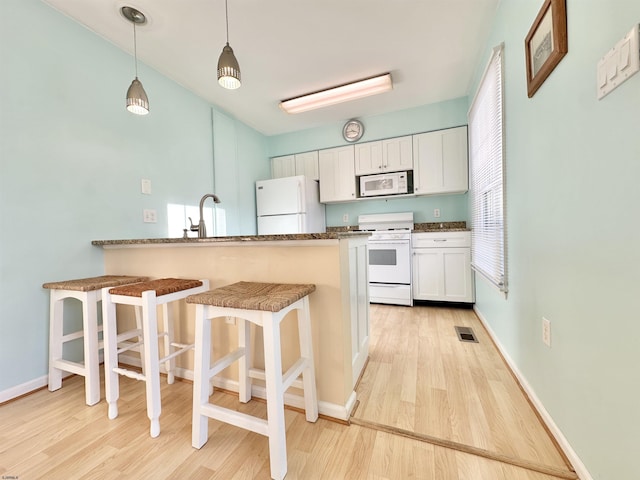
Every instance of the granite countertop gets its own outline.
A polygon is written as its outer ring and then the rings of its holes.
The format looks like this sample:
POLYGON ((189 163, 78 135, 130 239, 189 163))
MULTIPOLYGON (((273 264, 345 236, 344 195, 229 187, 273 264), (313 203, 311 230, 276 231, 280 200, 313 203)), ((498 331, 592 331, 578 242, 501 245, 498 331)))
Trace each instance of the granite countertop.
MULTIPOLYGON (((446 231, 470 231, 470 228, 468 228, 465 221, 460 221, 456 222, 443 222, 421 223, 415 223, 412 232, 415 233, 427 232, 446 231)), ((359 227, 354 225, 350 225, 348 226, 327 227, 327 231, 336 232, 353 232, 359 227)))
POLYGON ((363 236, 369 236, 370 232, 361 232, 343 231, 339 232, 332 231, 325 233, 293 234, 267 235, 247 235, 216 237, 196 238, 197 237, 181 238, 161 238, 139 239, 99 240, 95 240, 90 243, 95 246, 139 245, 178 244, 207 244, 214 243, 247 242, 282 241, 326 240, 331 240, 363 236))
POLYGON ((426 232, 449 231, 470 231, 470 228, 467 228, 465 220, 458 222, 442 222, 422 223, 418 223, 414 224, 414 228, 411 232, 417 233, 426 232))

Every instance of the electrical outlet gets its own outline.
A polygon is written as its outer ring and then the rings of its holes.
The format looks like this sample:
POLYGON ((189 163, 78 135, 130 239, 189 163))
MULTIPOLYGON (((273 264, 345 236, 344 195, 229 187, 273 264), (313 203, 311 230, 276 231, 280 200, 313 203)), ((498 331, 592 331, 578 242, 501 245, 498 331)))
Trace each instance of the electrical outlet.
POLYGON ((551 347, 551 328, 550 321, 544 317, 542 317, 542 338, 543 342, 547 347, 551 347))
POLYGON ((440 210, 439 208, 435 208, 433 212, 434 218, 439 218, 440 216, 440 210))
POLYGON ((350 214, 346 213, 344 214, 343 215, 343 223, 348 223, 349 221, 349 215, 350 214))
POLYGON ((144 209, 143 212, 143 222, 146 223, 157 223, 157 217, 156 210, 150 209, 144 209))

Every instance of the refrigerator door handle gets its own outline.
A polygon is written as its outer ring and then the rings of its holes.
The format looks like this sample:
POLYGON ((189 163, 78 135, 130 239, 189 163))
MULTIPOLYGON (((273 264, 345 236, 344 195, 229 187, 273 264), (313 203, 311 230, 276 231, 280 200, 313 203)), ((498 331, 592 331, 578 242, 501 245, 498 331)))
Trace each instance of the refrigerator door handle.
POLYGON ((302 182, 298 181, 297 184, 298 208, 297 213, 303 212, 303 208, 304 208, 303 204, 302 191, 302 182))

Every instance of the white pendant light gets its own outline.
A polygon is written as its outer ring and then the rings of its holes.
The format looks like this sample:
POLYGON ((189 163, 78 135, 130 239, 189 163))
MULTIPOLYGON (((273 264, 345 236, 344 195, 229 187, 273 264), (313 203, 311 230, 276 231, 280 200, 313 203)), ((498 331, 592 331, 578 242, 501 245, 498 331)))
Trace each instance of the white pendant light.
POLYGON ((145 115, 149 113, 149 103, 147 95, 141 83, 138 78, 137 65, 137 49, 136 24, 143 25, 146 23, 146 18, 143 13, 132 7, 125 6, 121 8, 122 15, 128 20, 133 23, 134 39, 135 77, 127 91, 126 100, 126 107, 129 112, 139 115, 145 115))
POLYGON ((241 77, 239 65, 232 49, 229 44, 228 9, 227 0, 225 0, 226 26, 226 43, 220 56, 218 61, 217 72, 218 83, 223 87, 227 89, 238 89, 241 85, 241 77))

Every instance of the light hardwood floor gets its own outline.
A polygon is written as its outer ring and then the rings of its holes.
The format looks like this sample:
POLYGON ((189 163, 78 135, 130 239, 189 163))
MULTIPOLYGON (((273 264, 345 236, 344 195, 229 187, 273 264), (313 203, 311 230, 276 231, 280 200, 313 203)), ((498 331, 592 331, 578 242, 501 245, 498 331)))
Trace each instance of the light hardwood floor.
POLYGON ((371 305, 371 338, 369 362, 357 389, 359 404, 353 416, 363 424, 375 423, 385 425, 450 445, 459 445, 464 451, 481 451, 493 456, 569 472, 568 464, 539 419, 504 362, 478 318, 472 310, 421 306, 411 308, 380 305, 371 305), (454 326, 472 327, 479 343, 459 342, 454 326))
MULTIPOLYGON (((118 419, 108 420, 105 400, 90 408, 84 404, 84 386, 82 377, 71 377, 63 381, 63 388, 54 393, 44 389, 0 407, 0 475, 7 478, 63 480, 72 479, 269 479, 268 446, 266 437, 210 420, 210 439, 200 451, 191 447, 191 411, 192 385, 186 381, 162 386, 161 435, 154 439, 148 437, 149 425, 145 410, 144 386, 134 380, 122 377, 118 419)), ((340 424, 322 419, 313 425, 305 421, 304 414, 287 409, 288 480, 344 479, 513 480, 552 480, 556 477, 364 426, 340 424)), ((465 426, 476 404, 492 399, 485 394, 478 398, 468 397, 467 365, 453 366, 453 359, 443 360, 462 377, 455 381, 465 387, 465 396, 456 407, 449 427, 441 417, 449 415, 447 402, 441 402, 434 413, 426 407, 436 396, 421 398, 415 412, 403 405, 395 418, 386 412, 397 408, 393 400, 383 398, 380 407, 360 405, 355 416, 374 410, 375 421, 388 420, 404 427, 433 424, 456 440, 464 440, 469 436, 487 448, 514 440, 529 457, 552 463, 546 446, 538 454, 538 436, 518 440, 517 432, 530 429, 530 408, 525 402, 510 403, 510 395, 500 395, 501 416, 495 421, 517 434, 498 442, 488 419, 465 426), (484 432, 477 430, 484 425, 490 427, 484 432)), ((402 355, 394 352, 406 351, 408 359, 414 357, 413 350, 420 351, 420 343, 410 339, 424 337, 424 323, 436 323, 444 330, 449 317, 463 316, 467 325, 471 322, 466 313, 439 311, 411 314, 411 308, 372 306, 374 346, 365 377, 373 371, 376 362, 402 355), (397 349, 389 346, 377 357, 382 344, 390 342, 384 326, 397 315, 412 319, 415 326, 405 336, 405 344, 397 349)), ((445 367, 427 365, 425 359, 415 366, 388 367, 386 391, 400 386, 401 403, 409 403, 411 398, 419 398, 424 390, 414 379, 430 371, 431 389, 446 390, 445 367)), ((512 388, 500 384, 508 383, 499 361, 483 359, 489 370, 485 375, 480 367, 474 370, 480 384, 488 383, 499 391, 512 388)), ((216 391, 215 402, 255 415, 266 416, 266 404, 255 400, 246 405, 238 404, 235 396, 216 391)), ((427 334, 422 340, 445 356, 457 349, 427 334)), ((371 392, 381 389, 373 379, 363 380, 360 395, 364 396, 368 380, 371 392)), ((463 355, 473 359, 477 353, 463 355)))

